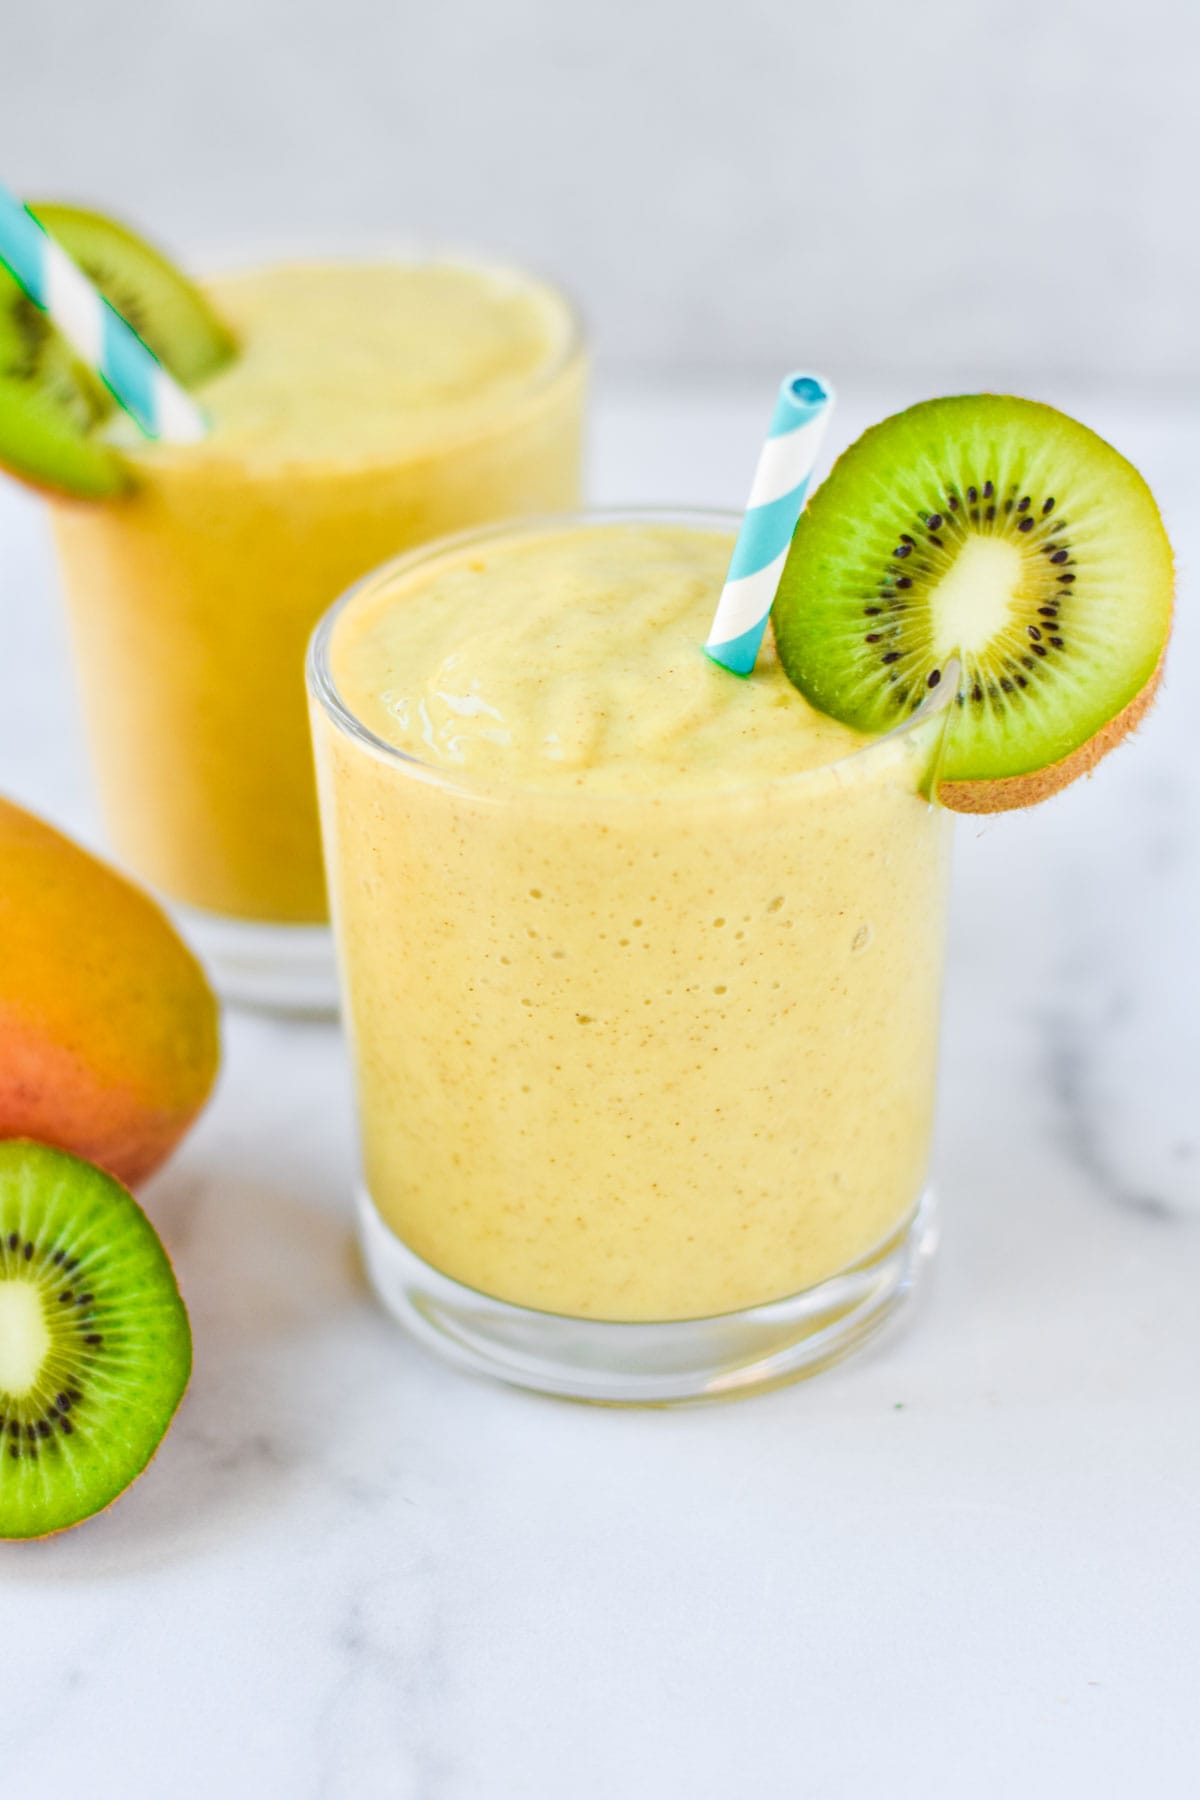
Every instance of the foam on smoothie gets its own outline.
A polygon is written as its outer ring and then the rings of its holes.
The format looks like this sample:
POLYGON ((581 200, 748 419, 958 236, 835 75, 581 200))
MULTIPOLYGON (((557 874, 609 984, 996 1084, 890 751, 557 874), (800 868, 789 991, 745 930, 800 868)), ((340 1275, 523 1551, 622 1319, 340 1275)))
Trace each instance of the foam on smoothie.
POLYGON ((472 776, 537 787, 574 786, 605 793, 726 789, 836 762, 866 740, 811 708, 783 675, 769 637, 753 679, 744 681, 715 666, 701 650, 730 558, 731 537, 691 527, 626 523, 529 534, 479 550, 458 550, 362 600, 342 619, 332 644, 333 677, 344 702, 379 738, 428 762, 472 776))
MULTIPOLYGON (((279 465, 291 461, 356 462, 425 448, 485 428, 489 417, 510 417, 513 402, 559 366, 573 339, 574 323, 563 298, 538 282, 505 270, 432 262, 406 264, 281 266, 212 281, 206 291, 239 340, 239 355, 197 394, 213 427, 202 445, 186 447, 189 459, 235 457, 279 465)), ((116 430, 125 446, 157 459, 181 454, 163 446, 148 447, 119 421, 116 430)))

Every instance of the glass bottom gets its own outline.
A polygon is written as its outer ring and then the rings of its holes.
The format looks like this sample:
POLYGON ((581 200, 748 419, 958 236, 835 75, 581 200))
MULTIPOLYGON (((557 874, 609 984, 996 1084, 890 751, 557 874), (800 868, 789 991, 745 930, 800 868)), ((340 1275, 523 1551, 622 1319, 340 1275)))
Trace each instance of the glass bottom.
POLYGON ((593 1321, 532 1310, 494 1299, 449 1279, 418 1258, 389 1230, 364 1188, 359 1191, 359 1218, 364 1257, 371 1281, 386 1310, 418 1340, 461 1368, 541 1393, 595 1403, 660 1405, 738 1397, 814 1374, 846 1356, 878 1331, 912 1290, 937 1245, 934 1197, 928 1189, 905 1225, 871 1255, 815 1288, 756 1308, 697 1320, 643 1324, 593 1321))
POLYGON ((205 966, 221 999, 231 1004, 272 1013, 330 1019, 338 1013, 338 989, 331 931, 327 925, 296 925, 253 922, 205 912, 167 901, 166 905, 180 931, 205 966))

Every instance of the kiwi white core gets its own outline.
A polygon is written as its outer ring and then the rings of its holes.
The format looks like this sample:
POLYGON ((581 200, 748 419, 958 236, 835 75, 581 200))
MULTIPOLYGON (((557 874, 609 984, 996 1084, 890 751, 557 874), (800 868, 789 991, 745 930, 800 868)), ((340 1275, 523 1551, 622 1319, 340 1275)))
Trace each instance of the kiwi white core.
POLYGON ((0 1390, 15 1398, 20 1398, 34 1387, 50 1346, 50 1336, 39 1291, 32 1283, 19 1279, 0 1280, 0 1390))
POLYGON ((968 657, 983 654, 1009 623, 1020 591, 1025 562, 1020 547, 1002 537, 971 534, 965 538, 955 560, 930 597, 934 643, 943 658, 957 651, 968 657))

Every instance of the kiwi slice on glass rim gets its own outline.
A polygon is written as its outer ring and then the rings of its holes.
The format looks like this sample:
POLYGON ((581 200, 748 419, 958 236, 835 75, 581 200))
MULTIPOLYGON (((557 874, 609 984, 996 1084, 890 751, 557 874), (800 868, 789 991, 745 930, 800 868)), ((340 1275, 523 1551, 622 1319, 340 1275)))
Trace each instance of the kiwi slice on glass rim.
POLYGON ((74 352, 4 266, 0 264, 0 466, 33 486, 87 498, 102 498, 118 493, 130 484, 126 467, 116 450, 95 433, 114 406, 108 390, 77 360, 74 352))
POLYGON ((135 1200, 114 1178, 76 1157, 26 1140, 0 1142, 0 1539, 40 1538, 70 1527, 108 1506, 147 1467, 170 1423, 191 1377, 191 1336, 187 1314, 162 1244, 135 1200))
MULTIPOLYGON (((35 486, 83 498, 105 498, 132 485, 128 465, 100 430, 117 405, 105 385, 85 367, 45 313, 26 294, 8 270, 0 264, 0 465, 35 486)), ((32 203, 30 208, 177 380, 187 387, 209 378, 236 354, 235 339, 202 294, 165 256, 121 224, 86 209, 54 203, 32 203)))
POLYGON ((791 681, 818 709, 868 734, 886 731, 910 713, 953 672, 957 681, 938 764, 937 799, 954 810, 985 812, 1033 804, 1087 771, 1137 723, 1153 700, 1171 627, 1173 556, 1156 504, 1142 477, 1118 452, 1088 428, 1046 405, 1009 396, 977 395, 926 401, 869 429, 837 462, 797 526, 774 606, 773 627, 780 658, 791 681))

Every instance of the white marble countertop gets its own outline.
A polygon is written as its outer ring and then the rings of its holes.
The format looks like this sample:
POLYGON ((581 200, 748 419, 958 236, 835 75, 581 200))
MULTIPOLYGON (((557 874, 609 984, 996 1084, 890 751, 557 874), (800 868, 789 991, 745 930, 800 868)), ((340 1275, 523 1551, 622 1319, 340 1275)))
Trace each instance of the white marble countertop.
MULTIPOLYGON (((1195 1795, 1200 1758, 1200 1400, 1200 617, 1200 421, 1184 412, 1062 394, 1140 463, 1161 497, 1180 557, 1181 618, 1165 699, 1137 745, 1042 811, 960 829, 937 1175, 943 1199, 943 1251, 932 1285, 895 1335, 819 1380, 738 1405, 673 1413, 592 1410, 536 1399, 454 1375, 408 1343, 369 1301, 350 1241, 352 1134, 342 1048, 335 1028, 229 1016, 220 1093, 200 1127, 145 1197, 177 1262, 196 1332, 196 1378, 175 1428, 149 1475, 108 1516, 49 1544, 0 1547, 0 1792, 123 1800, 732 1800, 756 1794, 822 1800, 1195 1795)), ((0 785, 88 838, 97 836, 38 507, 0 484, 0 785)), ((614 389, 600 397, 591 484, 598 499, 740 503, 769 399, 767 391, 614 389)), ((836 429, 842 441, 901 395, 847 394, 836 429)))

